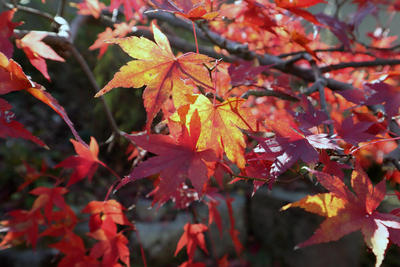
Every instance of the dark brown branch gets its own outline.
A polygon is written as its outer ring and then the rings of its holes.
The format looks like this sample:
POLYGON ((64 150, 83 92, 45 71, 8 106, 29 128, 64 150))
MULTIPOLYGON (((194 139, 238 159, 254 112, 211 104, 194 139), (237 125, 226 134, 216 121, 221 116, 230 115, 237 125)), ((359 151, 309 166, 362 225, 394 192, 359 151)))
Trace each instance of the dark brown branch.
MULTIPOLYGON (((329 48, 325 49, 316 49, 312 51, 314 52, 324 53, 327 52, 344 52, 344 46, 342 45, 338 47, 329 48)), ((279 58, 285 58, 290 56, 294 56, 296 55, 308 53, 307 51, 303 50, 304 51, 299 51, 288 53, 286 53, 278 55, 279 58)))
MULTIPOLYGON (((316 62, 312 57, 311 55, 307 54, 308 56, 308 60, 312 68, 314 75, 315 83, 319 93, 320 97, 320 102, 321 108, 323 111, 327 116, 330 121, 332 119, 328 110, 328 106, 326 101, 325 90, 326 81, 323 79, 322 74, 316 63, 316 62)), ((329 136, 333 136, 334 134, 334 128, 332 123, 330 123, 326 126, 328 126, 328 132, 329 136)))
POLYGON ((282 92, 276 91, 271 90, 264 87, 258 86, 257 87, 264 90, 249 90, 247 91, 239 97, 246 99, 250 96, 262 97, 263 96, 269 96, 276 97, 281 99, 296 102, 300 100, 297 98, 282 92))
POLYGON ((335 70, 338 70, 346 68, 358 68, 367 67, 386 66, 390 66, 399 65, 400 63, 400 59, 377 59, 375 60, 370 61, 350 62, 346 62, 337 64, 329 65, 324 67, 320 67, 320 71, 323 73, 328 72, 335 70))

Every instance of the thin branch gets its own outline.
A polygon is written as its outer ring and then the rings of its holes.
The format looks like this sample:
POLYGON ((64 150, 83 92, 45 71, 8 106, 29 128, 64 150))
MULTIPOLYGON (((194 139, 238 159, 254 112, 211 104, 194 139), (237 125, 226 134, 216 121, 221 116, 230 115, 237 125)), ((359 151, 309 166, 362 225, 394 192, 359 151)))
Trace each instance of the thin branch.
POLYGON ((69 0, 59 0, 59 4, 57 12, 57 16, 63 17, 63 16, 67 2, 69 0))
MULTIPOLYGON (((322 77, 322 76, 321 72, 316 63, 315 59, 313 59, 311 55, 307 54, 308 56, 308 60, 312 68, 314 75, 315 83, 319 92, 321 108, 327 116, 330 121, 332 119, 328 110, 328 106, 326 101, 325 90, 326 81, 322 77)), ((334 128, 332 123, 330 123, 326 126, 328 126, 328 132, 329 136, 333 136, 334 134, 334 128)))
POLYGON ((294 101, 292 102, 297 102, 300 100, 299 99, 283 92, 275 91, 271 90, 261 86, 255 86, 257 87, 264 90, 249 90, 242 94, 240 97, 246 99, 250 96, 262 97, 263 96, 270 96, 279 98, 285 100, 294 101))
MULTIPOLYGON (((342 44, 341 46, 332 48, 322 49, 316 49, 312 51, 317 53, 317 52, 321 53, 326 52, 345 52, 344 47, 342 44)), ((293 56, 301 54, 308 53, 307 51, 303 50, 304 51, 299 51, 288 53, 286 53, 278 55, 279 58, 283 58, 291 56, 293 56)))
POLYGON ((347 62, 336 64, 330 65, 323 67, 318 68, 320 69, 321 73, 329 72, 334 70, 338 70, 351 67, 352 68, 372 67, 381 66, 390 66, 399 65, 400 63, 400 59, 386 59, 378 58, 378 59, 370 61, 349 62, 347 62))

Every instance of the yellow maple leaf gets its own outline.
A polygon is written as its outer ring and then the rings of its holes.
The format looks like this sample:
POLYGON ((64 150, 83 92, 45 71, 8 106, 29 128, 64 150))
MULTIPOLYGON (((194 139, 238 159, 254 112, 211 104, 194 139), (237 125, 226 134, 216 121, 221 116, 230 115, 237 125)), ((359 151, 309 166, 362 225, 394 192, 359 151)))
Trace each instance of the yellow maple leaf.
POLYGON ((102 95, 117 87, 123 87, 127 88, 131 87, 138 88, 145 85, 147 86, 143 94, 144 105, 147 112, 147 122, 146 127, 149 131, 153 119, 157 114, 166 100, 172 95, 175 107, 179 107, 182 103, 183 95, 192 93, 192 87, 185 84, 184 80, 189 79, 195 83, 211 89, 212 85, 208 71, 204 64, 209 62, 213 59, 207 56, 190 52, 176 57, 173 54, 167 37, 153 24, 153 30, 155 43, 143 37, 131 37, 114 39, 110 42, 120 45, 121 48, 133 58, 137 59, 129 62, 116 73, 111 81, 100 91, 94 96, 97 97, 102 95))

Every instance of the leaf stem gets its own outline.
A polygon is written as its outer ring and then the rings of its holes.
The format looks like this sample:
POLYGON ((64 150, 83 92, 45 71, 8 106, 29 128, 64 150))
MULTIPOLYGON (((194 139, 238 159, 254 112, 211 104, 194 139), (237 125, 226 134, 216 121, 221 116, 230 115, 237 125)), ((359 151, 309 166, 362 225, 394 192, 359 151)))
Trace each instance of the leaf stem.
POLYGON ((192 21, 193 30, 195 42, 196 48, 196 53, 199 54, 199 50, 197 36, 196 32, 195 25, 194 21, 192 21))

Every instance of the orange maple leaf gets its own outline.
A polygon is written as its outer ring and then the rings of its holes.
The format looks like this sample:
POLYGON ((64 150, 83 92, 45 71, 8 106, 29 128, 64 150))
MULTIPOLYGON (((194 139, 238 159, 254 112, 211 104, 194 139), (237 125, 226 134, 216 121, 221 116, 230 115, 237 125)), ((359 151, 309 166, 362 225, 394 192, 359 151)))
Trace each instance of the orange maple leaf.
POLYGON ((208 228, 206 225, 202 224, 193 224, 187 223, 184 227, 184 233, 181 237, 177 245, 177 247, 175 253, 175 257, 181 249, 185 246, 187 246, 187 252, 189 260, 193 259, 196 248, 199 247, 208 255, 208 251, 206 247, 203 231, 204 232, 208 230, 208 228))
POLYGON ((207 20, 211 20, 217 17, 219 13, 215 11, 213 12, 211 11, 212 7, 212 1, 207 1, 207 2, 196 0, 177 0, 173 1, 169 0, 149 0, 152 4, 164 11, 173 13, 184 17, 193 21, 203 19, 207 20))
MULTIPOLYGON (((219 104, 214 104, 206 97, 202 95, 198 95, 194 103, 190 105, 186 120, 187 125, 191 117, 197 109, 200 117, 201 125, 201 131, 197 145, 199 150, 212 149, 219 155, 225 152, 229 160, 237 164, 239 168, 243 168, 245 165, 244 150, 246 146, 244 135, 241 129, 248 130, 253 130, 255 127, 255 119, 246 108, 242 107, 245 100, 238 98, 231 98, 219 104)), ((178 121, 178 116, 175 114, 170 118, 175 121, 178 121)))
POLYGON ((70 168, 74 169, 74 170, 68 183, 67 186, 69 186, 79 181, 87 176, 91 180, 93 176, 96 171, 99 164, 107 168, 103 162, 98 159, 99 148, 97 143, 94 137, 91 137, 90 145, 89 147, 84 143, 76 141, 72 139, 70 141, 72 142, 77 155, 71 156, 55 166, 56 168, 61 167, 66 168, 70 168))
POLYGON ((182 105, 183 95, 192 93, 192 88, 184 83, 184 79, 189 79, 202 86, 209 88, 212 86, 208 71, 203 64, 212 61, 210 57, 203 55, 189 52, 177 57, 173 54, 167 37, 153 24, 153 28, 155 43, 143 37, 131 37, 119 39, 114 39, 112 42, 120 45, 122 49, 132 57, 138 59, 129 62, 116 73, 113 78, 95 97, 101 96, 116 87, 123 87, 127 88, 132 87, 137 88, 148 85, 143 94, 144 105, 147 112, 147 121, 146 128, 150 131, 151 122, 161 108, 164 102, 172 95, 175 107, 182 105))
POLYGON ((374 187, 368 177, 357 163, 356 168, 353 172, 351 180, 351 184, 355 194, 347 187, 341 179, 335 176, 331 176, 325 173, 313 171, 321 185, 331 192, 312 196, 308 196, 296 202, 285 205, 281 210, 285 210, 291 207, 300 207, 310 212, 327 217, 325 220, 309 239, 299 244, 297 247, 304 247, 309 245, 338 240, 345 235, 358 230, 362 231, 367 246, 372 250, 376 257, 376 267, 380 266, 383 260, 385 251, 389 243, 389 239, 395 244, 400 245, 400 217, 390 214, 377 212, 376 209, 384 198, 386 193, 385 180, 383 180, 374 187))
POLYGON ((125 208, 121 204, 115 200, 110 200, 106 201, 93 201, 89 202, 87 206, 81 211, 84 213, 91 213, 89 224, 91 232, 94 232, 103 227, 103 221, 109 217, 115 223, 122 225, 133 226, 133 225, 127 218, 124 212, 125 208))

